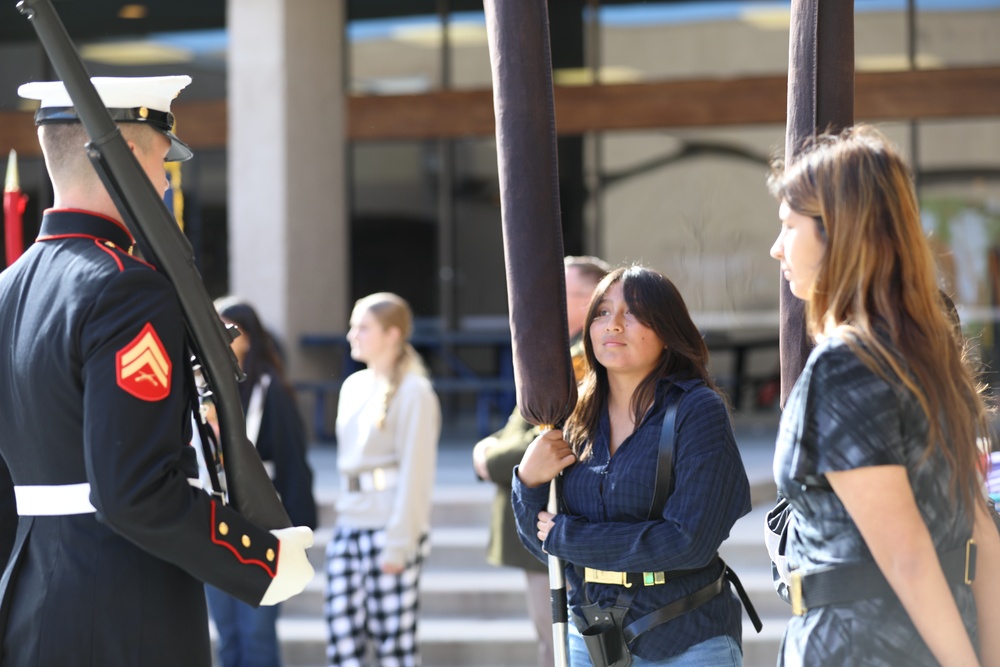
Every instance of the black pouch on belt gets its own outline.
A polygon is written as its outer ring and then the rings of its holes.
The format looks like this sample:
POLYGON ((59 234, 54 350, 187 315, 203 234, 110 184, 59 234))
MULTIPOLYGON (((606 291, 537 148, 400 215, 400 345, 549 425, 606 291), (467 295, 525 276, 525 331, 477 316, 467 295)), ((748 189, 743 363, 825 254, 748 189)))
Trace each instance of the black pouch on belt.
POLYGON ((581 606, 585 626, 580 630, 594 667, 629 667, 633 662, 624 634, 623 625, 628 608, 615 606, 602 610, 597 603, 581 606))

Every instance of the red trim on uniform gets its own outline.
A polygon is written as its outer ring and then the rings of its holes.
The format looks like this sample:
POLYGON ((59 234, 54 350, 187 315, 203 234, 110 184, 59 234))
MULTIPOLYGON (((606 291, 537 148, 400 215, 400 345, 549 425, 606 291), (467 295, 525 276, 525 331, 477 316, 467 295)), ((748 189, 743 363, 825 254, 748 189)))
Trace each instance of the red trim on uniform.
MULTIPOLYGON (((257 565, 264 569, 272 579, 276 577, 276 571, 264 562, 256 559, 245 559, 232 545, 225 541, 216 539, 216 500, 211 500, 211 515, 210 538, 213 543, 227 548, 232 552, 241 563, 257 565)), ((277 563, 280 552, 280 539, 277 544, 275 563, 277 563)))
POLYGON ((142 259, 128 253, 124 249, 116 248, 121 252, 127 255, 131 259, 140 263, 155 271, 157 270, 157 267, 147 262, 142 259))
POLYGON ((135 240, 125 225, 121 222, 100 213, 82 209, 68 208, 51 208, 45 210, 43 214, 63 212, 85 214, 90 216, 102 218, 114 224, 124 231, 128 236, 133 245, 135 244, 135 240))
MULTIPOLYGON (((95 241, 99 247, 107 250, 107 247, 102 244, 102 242, 108 240, 88 234, 64 234, 60 235, 56 235, 40 236, 35 239, 38 242, 71 238, 77 238, 90 239, 95 241)), ((113 247, 121 253, 129 257, 130 259, 140 263, 157 272, 157 267, 149 263, 142 259, 130 254, 124 249, 117 245, 113 247)), ((119 259, 115 257, 116 261, 119 265, 120 270, 124 270, 123 266, 119 259)))
POLYGON ((76 238, 91 239, 97 241, 103 240, 93 235, 78 233, 74 233, 70 234, 53 235, 43 236, 36 237, 36 241, 45 241, 69 238, 76 238))
POLYGON ((118 267, 120 272, 124 270, 124 266, 121 260, 114 251, 114 249, 107 246, 101 241, 97 239, 94 240, 96 246, 107 253, 113 258, 116 263, 118 267))

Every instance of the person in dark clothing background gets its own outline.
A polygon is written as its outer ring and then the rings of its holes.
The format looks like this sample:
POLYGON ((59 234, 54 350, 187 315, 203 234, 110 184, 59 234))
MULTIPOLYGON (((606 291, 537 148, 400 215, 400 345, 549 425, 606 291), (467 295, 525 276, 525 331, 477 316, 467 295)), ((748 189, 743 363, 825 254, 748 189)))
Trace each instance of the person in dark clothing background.
MULTIPOLYGON (((271 335, 262 325, 255 309, 248 303, 233 296, 216 300, 216 311, 227 324, 234 324, 242 334, 232 341, 232 348, 247 378, 239 384, 239 391, 246 418, 248 439, 255 445, 293 524, 316 529, 317 513, 313 490, 313 473, 308 463, 306 432, 277 347, 271 335)), ((276 627, 280 606, 254 608, 210 586, 206 586, 209 609, 218 631, 218 652, 222 667, 279 667, 281 663, 276 627)))

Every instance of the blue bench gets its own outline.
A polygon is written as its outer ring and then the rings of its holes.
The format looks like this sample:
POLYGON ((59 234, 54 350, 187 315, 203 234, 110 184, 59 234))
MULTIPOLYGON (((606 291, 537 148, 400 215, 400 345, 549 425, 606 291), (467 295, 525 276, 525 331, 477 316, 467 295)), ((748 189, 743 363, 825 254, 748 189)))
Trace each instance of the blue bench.
MULTIPOLYGON (((433 377, 432 382, 439 395, 471 394, 475 396, 477 429, 482 437, 494 431, 493 417, 498 414, 505 420, 515 405, 515 392, 509 331, 468 331, 450 332, 418 329, 410 340, 425 358, 433 357, 440 360, 448 374, 433 377), (493 349, 495 359, 495 375, 484 375, 469 367, 458 355, 458 350, 477 347, 493 349)), ((713 353, 724 351, 732 353, 731 371, 721 379, 729 392, 734 408, 742 409, 746 398, 746 391, 772 378, 751 378, 746 369, 749 353, 763 349, 777 350, 778 332, 745 333, 740 331, 716 330, 705 332, 705 342, 713 353)), ((336 396, 345 377, 361 366, 351 359, 349 346, 344 334, 306 334, 299 339, 302 347, 327 349, 340 354, 342 377, 316 381, 301 381, 294 383, 296 390, 313 396, 312 420, 315 437, 321 441, 334 441, 336 435, 327 429, 327 409, 331 398, 336 396)))

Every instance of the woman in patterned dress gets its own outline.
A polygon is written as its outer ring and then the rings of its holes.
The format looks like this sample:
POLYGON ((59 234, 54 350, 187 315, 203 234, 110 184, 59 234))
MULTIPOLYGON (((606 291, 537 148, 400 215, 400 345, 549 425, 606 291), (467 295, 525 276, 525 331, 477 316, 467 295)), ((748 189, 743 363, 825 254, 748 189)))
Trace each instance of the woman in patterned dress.
POLYGON ((806 325, 816 344, 790 396, 781 420, 774 465, 778 490, 792 506, 787 552, 795 614, 787 627, 779 665, 970 665, 999 663, 1000 648, 1000 539, 984 500, 977 439, 988 434, 983 400, 937 289, 933 257, 923 233, 913 182, 901 156, 880 132, 862 125, 836 136, 822 136, 791 165, 773 173, 769 186, 780 203, 781 231, 771 250, 795 296, 806 301, 806 325), (972 537, 979 552, 974 578, 965 560, 972 537))

